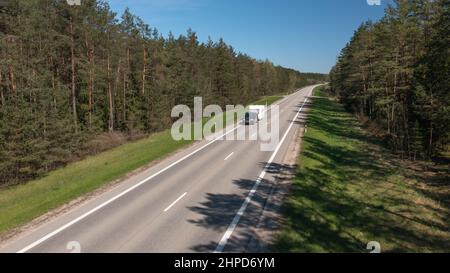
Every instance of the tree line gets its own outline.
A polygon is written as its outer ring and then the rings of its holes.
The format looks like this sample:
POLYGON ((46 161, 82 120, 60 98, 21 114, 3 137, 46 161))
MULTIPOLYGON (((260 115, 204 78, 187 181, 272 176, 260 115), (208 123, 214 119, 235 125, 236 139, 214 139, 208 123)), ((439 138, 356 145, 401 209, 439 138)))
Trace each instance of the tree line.
POLYGON ((111 10, 106 1, 83 0, 81 6, 69 6, 65 0, 34 0, 26 1, 10 0, 6 6, 0 8, 0 185, 11 184, 35 178, 72 160, 80 154, 90 153, 87 145, 102 135, 118 133, 129 136, 143 136, 169 128, 174 121, 169 117, 172 107, 179 104, 193 105, 193 96, 202 96, 205 104, 246 104, 262 96, 288 92, 305 85, 325 80, 325 76, 318 74, 303 74, 297 71, 277 66, 268 61, 260 61, 238 52, 222 40, 214 42, 210 39, 204 43, 199 42, 195 32, 188 30, 186 34, 176 37, 171 34, 166 37, 127 10, 119 17, 111 10))
POLYGON ((377 22, 367 22, 361 25, 341 53, 335 66, 330 73, 332 90, 350 110, 367 117, 381 126, 386 133, 385 138, 392 150, 406 158, 414 160, 418 157, 429 159, 449 149, 450 117, 450 27, 449 0, 398 0, 386 9, 384 18, 377 22))

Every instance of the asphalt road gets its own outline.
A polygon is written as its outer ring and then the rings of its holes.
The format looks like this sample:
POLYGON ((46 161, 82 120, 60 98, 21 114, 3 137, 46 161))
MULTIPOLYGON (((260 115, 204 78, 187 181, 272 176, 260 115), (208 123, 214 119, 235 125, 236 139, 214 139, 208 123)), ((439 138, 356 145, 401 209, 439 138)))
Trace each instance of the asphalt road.
MULTIPOLYGON (((118 252, 244 252, 253 235, 253 231, 261 214, 275 176, 277 164, 281 164, 295 131, 301 124, 299 120, 304 114, 300 109, 313 90, 313 86, 303 89, 279 102, 280 137, 281 143, 276 151, 264 152, 260 150, 260 141, 226 141, 220 140, 199 142, 185 150, 128 179, 113 189, 29 232, 20 236, 2 248, 1 252, 118 252)), ((234 134, 233 127, 228 127, 227 132, 234 134)))

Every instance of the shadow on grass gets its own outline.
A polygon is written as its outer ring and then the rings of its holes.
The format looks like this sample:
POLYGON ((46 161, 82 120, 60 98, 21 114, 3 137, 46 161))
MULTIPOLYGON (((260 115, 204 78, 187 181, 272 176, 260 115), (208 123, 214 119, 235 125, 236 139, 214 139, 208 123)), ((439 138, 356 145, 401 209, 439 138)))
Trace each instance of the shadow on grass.
POLYGON ((315 107, 315 115, 308 116, 308 125, 328 133, 330 136, 352 140, 356 140, 377 145, 381 145, 382 141, 365 133, 360 127, 359 121, 345 111, 340 104, 326 99, 317 99, 314 101, 315 107))
POLYGON ((449 205, 442 200, 448 200, 448 195, 436 195, 426 187, 421 187, 426 183, 448 188, 448 183, 444 182, 446 175, 440 176, 430 180, 406 169, 402 162, 377 145, 378 143, 365 134, 359 127, 357 120, 348 115, 339 104, 327 100, 319 99, 314 101, 314 106, 308 118, 308 127, 315 130, 304 138, 302 155, 300 163, 301 167, 298 172, 284 211, 286 218, 284 228, 272 249, 281 252, 365 252, 368 241, 380 241, 383 251, 402 252, 444 252, 450 250, 449 215, 449 205))

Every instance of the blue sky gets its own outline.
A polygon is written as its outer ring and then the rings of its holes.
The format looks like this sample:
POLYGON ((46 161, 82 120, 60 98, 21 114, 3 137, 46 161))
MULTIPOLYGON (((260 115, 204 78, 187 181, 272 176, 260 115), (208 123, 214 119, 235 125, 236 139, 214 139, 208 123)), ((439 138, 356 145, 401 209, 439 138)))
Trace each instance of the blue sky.
POLYGON ((246 53, 257 59, 268 59, 276 64, 296 69, 303 72, 317 72, 328 73, 335 62, 340 51, 350 39, 355 29, 364 21, 370 19, 374 21, 382 17, 388 0, 381 0, 381 6, 371 6, 367 4, 367 0, 109 0, 111 8, 120 15, 126 7, 152 27, 156 27, 165 37, 171 31, 176 36, 186 33, 187 28, 191 28, 195 31, 202 42, 207 41, 209 35, 215 42, 221 37, 238 51, 246 53))

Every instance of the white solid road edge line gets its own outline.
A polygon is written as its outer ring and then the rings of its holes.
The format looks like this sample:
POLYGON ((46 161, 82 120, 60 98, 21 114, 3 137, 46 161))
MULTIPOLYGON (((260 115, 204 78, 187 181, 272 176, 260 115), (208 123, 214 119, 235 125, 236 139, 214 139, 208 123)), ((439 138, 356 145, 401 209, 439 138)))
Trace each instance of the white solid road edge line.
POLYGON ((235 229, 240 220, 241 216, 242 216, 256 191, 258 187, 264 178, 271 164, 274 160, 279 150, 284 142, 294 123, 298 118, 304 106, 308 100, 308 96, 307 96, 301 107, 298 111, 295 117, 291 122, 287 130, 268 162, 265 166, 262 172, 259 176, 257 180, 252 189, 246 198, 244 202, 223 236, 215 250, 214 253, 222 253, 228 241, 235 229))
POLYGON ((183 194, 171 204, 163 211, 166 212, 171 208, 178 202, 187 195, 187 192, 186 192, 183 194))
MULTIPOLYGON (((201 151, 239 128, 243 125, 238 125, 196 150, 173 163, 147 178, 143 180, 119 194, 78 217, 73 220, 50 233, 49 233, 40 239, 30 244, 15 253, 24 253, 37 246, 61 232, 80 221, 99 210, 113 202, 123 196, 137 188, 146 183, 155 177, 176 165, 195 154, 201 151)), ((291 95, 303 90, 301 89, 291 95)), ((286 98, 281 101, 283 101, 288 98, 286 98)), ((276 103, 279 104, 280 102, 276 103)))
POLYGON ((233 152, 227 156, 224 160, 225 161, 227 161, 232 155, 233 157, 234 152, 233 152))

